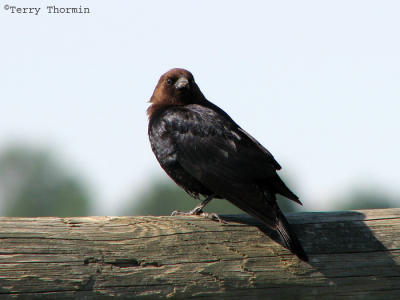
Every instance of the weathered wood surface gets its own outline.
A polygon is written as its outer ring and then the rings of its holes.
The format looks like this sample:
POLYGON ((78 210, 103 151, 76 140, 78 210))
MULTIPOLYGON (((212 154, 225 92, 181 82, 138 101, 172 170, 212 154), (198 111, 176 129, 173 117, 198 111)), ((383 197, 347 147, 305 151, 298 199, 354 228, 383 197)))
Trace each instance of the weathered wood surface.
POLYGON ((122 299, 155 299, 160 298, 183 299, 368 299, 400 299, 400 209, 315 213, 300 213, 288 217, 311 259, 308 263, 302 262, 260 230, 253 219, 245 216, 231 216, 227 225, 197 217, 126 217, 42 218, 0 218, 0 299, 112 299, 115 295, 122 299))

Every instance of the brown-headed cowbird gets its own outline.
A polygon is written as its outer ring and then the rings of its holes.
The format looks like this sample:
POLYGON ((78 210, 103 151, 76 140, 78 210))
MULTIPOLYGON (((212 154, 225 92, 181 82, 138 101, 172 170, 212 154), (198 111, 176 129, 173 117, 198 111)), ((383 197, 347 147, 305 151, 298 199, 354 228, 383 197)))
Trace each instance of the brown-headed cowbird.
POLYGON ((172 179, 189 194, 198 199, 200 195, 206 196, 204 201, 187 214, 201 214, 205 205, 214 198, 223 198, 229 201, 239 208, 258 219, 268 227, 276 231, 284 245, 301 259, 307 261, 307 256, 278 205, 276 199, 276 194, 280 194, 300 204, 297 196, 287 188, 276 172, 282 168, 268 150, 264 147, 232 120, 228 114, 206 99, 195 82, 193 76, 189 71, 177 68, 169 71, 161 76, 150 100, 151 104, 147 111, 149 118, 148 133, 152 149, 161 166, 172 179))

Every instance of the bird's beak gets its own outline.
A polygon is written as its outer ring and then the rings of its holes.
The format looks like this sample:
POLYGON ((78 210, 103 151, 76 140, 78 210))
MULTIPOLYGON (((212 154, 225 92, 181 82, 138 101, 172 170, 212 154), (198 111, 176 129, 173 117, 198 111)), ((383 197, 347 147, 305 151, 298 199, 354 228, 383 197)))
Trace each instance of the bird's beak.
POLYGON ((189 83, 188 79, 184 77, 180 77, 176 82, 175 85, 175 89, 180 90, 186 88, 186 89, 189 88, 189 83))

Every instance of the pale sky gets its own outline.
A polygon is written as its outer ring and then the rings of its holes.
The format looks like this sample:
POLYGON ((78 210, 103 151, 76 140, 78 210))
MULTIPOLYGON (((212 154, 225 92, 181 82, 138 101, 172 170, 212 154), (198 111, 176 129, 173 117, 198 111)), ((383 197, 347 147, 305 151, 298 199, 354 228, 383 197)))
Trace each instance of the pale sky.
POLYGON ((15 1, 8 4, 20 7, 42 7, 39 14, 16 14, 0 6, 0 150, 11 141, 25 141, 50 147, 85 178, 101 203, 96 213, 109 215, 116 214, 128 196, 145 188, 153 176, 165 177, 150 148, 147 135, 147 103, 161 74, 173 67, 183 67, 191 71, 205 96, 220 107, 271 151, 293 183, 307 210, 323 210, 332 205, 327 201, 337 195, 344 195, 359 183, 382 188, 394 195, 400 195, 399 153, 400 105, 400 1, 121 1, 57 1, 50 4, 62 7, 88 7, 91 14, 47 14, 45 1, 15 1))

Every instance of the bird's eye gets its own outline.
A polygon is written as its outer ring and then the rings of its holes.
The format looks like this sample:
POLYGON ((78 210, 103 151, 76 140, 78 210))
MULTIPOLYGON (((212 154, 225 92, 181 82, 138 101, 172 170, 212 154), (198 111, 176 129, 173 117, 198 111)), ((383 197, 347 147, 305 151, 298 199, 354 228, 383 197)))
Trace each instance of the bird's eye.
POLYGON ((172 83, 172 79, 170 78, 168 78, 166 82, 168 84, 166 85, 171 85, 172 83))

